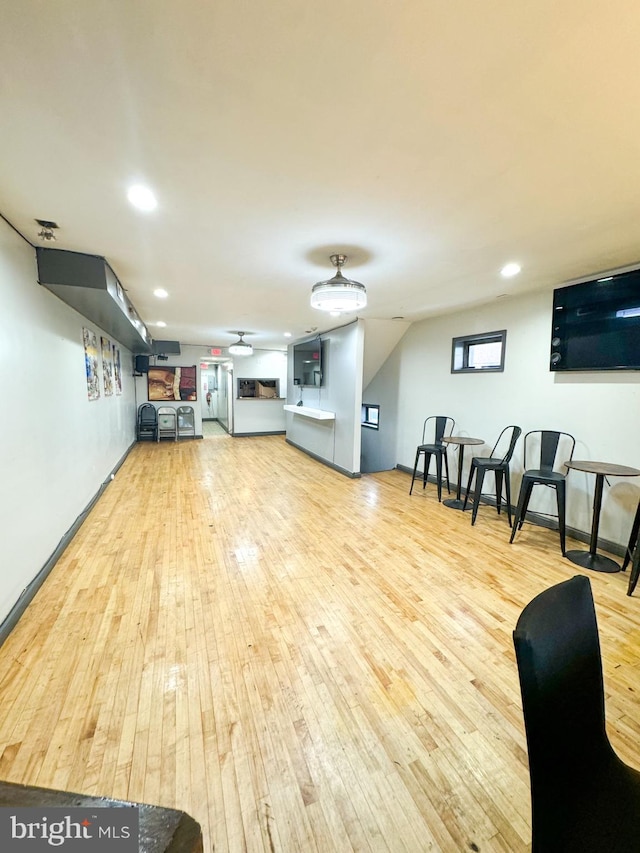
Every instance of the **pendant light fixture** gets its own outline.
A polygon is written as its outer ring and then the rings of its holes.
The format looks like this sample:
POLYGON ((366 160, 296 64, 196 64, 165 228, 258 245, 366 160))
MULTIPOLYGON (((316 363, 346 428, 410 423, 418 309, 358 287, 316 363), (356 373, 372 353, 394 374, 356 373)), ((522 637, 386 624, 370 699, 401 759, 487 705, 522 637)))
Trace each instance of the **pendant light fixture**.
POLYGON ((347 256, 343 254, 332 254, 329 258, 338 271, 333 278, 315 284, 312 289, 311 298, 311 306, 321 310, 333 312, 343 312, 356 311, 366 307, 367 303, 366 289, 364 285, 356 281, 348 279, 342 275, 341 268, 347 260, 347 256))
POLYGON ((251 344, 244 342, 243 337, 246 333, 238 331, 239 340, 228 347, 229 353, 235 356, 251 356, 253 353, 253 348, 251 344))

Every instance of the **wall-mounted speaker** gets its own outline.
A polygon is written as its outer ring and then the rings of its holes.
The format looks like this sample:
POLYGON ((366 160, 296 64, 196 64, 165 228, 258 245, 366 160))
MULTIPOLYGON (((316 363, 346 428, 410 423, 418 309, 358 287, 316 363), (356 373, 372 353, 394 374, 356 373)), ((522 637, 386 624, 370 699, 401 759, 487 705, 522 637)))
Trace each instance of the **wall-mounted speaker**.
POLYGON ((135 372, 138 374, 143 374, 148 373, 149 367, 149 356, 145 355, 135 355, 135 372))

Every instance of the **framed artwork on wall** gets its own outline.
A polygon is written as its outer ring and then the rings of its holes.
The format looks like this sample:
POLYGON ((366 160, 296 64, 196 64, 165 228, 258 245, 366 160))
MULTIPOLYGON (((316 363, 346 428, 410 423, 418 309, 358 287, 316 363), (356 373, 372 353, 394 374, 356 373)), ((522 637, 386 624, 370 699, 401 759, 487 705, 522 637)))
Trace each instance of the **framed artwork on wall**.
POLYGON ((148 385, 148 400, 157 402, 166 401, 197 401, 196 366, 186 367, 150 366, 147 373, 148 385))
POLYGON ((113 373, 113 366, 111 346, 110 340, 101 336, 102 365, 103 369, 103 380, 105 397, 112 396, 114 392, 113 373))
POLYGON ((100 395, 100 388, 98 368, 98 350, 96 333, 89 329, 83 327, 83 340, 85 355, 85 364, 88 398, 90 401, 99 399, 100 395))
POLYGON ((120 349, 113 344, 113 356, 114 378, 115 391, 116 395, 122 395, 122 377, 121 362, 120 349))

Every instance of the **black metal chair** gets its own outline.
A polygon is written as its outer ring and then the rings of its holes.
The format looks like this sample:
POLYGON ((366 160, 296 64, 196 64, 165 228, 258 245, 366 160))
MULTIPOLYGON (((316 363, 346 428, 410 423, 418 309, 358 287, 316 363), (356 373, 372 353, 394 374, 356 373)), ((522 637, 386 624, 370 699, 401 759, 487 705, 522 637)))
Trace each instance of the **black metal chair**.
POLYGON ((639 501, 636 511, 628 544, 625 553, 624 560, 622 566, 622 571, 626 570, 627 566, 631 563, 631 569, 627 593, 628 596, 631 596, 637 584, 640 574, 640 549, 638 543, 640 532, 640 503, 639 501))
POLYGON ((640 849, 640 772, 622 762, 610 744, 606 731, 602 665, 597 623, 589 578, 577 576, 546 590, 533 599, 522 611, 513 634, 521 691, 529 761, 532 810, 532 852, 540 853, 629 853, 640 849))
POLYGON ((438 500, 441 501, 442 462, 444 458, 446 475, 447 489, 450 494, 448 459, 446 452, 447 448, 442 439, 451 435, 455 424, 454 418, 446 416, 430 416, 423 423, 422 442, 417 448, 410 490, 411 496, 420 458, 424 454, 423 481, 423 490, 426 486, 431 457, 435 456, 437 478, 438 500), (432 443, 427 443, 430 438, 432 443))
POLYGON ((481 498, 484 476, 487 471, 494 471, 495 479, 496 501, 498 515, 501 511, 502 490, 503 480, 505 485, 505 496, 508 519, 510 527, 512 522, 511 513, 511 501, 509 465, 518 439, 522 431, 519 426, 511 425, 504 428, 500 434, 491 452, 489 457, 473 457, 471 461, 470 470, 463 507, 463 511, 466 510, 472 483, 475 475, 475 487, 473 499, 472 526, 475 522, 481 498))
POLYGON ((156 407, 149 403, 139 405, 137 417, 137 440, 151 440, 156 441, 158 436, 158 429, 157 412, 156 407))
MULTIPOLYGON (((564 473, 558 469, 563 467, 565 462, 572 459, 575 446, 575 437, 565 432, 545 430, 533 430, 524 436, 524 472, 509 543, 513 543, 516 531, 522 529, 526 516, 532 490, 535 485, 542 485, 555 489, 556 495, 558 524, 562 555, 566 554, 565 539, 566 491, 566 468, 564 473), (536 468, 527 468, 528 460, 538 464, 536 468)), ((543 516, 548 513, 538 513, 543 516)))

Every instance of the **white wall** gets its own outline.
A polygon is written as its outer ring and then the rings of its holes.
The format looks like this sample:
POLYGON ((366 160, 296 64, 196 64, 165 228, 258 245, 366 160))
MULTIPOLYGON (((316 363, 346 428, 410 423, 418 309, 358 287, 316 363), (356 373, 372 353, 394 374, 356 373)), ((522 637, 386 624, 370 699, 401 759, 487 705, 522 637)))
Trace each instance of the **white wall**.
POLYGON ((0 529, 2 545, 2 574, 0 580, 0 620, 4 619, 26 586, 36 577, 64 535, 135 440, 135 412, 132 354, 121 346, 123 394, 105 397, 102 383, 100 399, 88 401, 82 331, 83 326, 94 330, 99 342, 102 331, 37 283, 35 251, 4 222, 0 222, 0 396, 3 402, 0 423, 0 443, 2 447, 2 488, 0 492, 0 529))
POLYGON ((264 433, 281 433, 285 431, 285 413, 283 407, 287 384, 287 353, 283 351, 254 350, 253 355, 248 357, 235 357, 233 361, 233 405, 234 409, 233 424, 233 435, 241 435, 264 433), (238 379, 262 379, 279 379, 281 399, 238 399, 238 379))
MULTIPOLYGON (((552 290, 545 292, 504 299, 470 310, 428 320, 413 325, 366 390, 366 402, 376 403, 378 397, 392 401, 397 389, 397 422, 396 463, 412 468, 424 418, 431 414, 448 414, 456 419, 456 433, 483 438, 489 446, 479 449, 478 456, 487 453, 502 427, 515 422, 523 431, 544 428, 571 432, 577 440, 574 458, 618 463, 640 469, 640 443, 637 436, 640 419, 640 372, 576 373, 561 374, 549 372, 552 290), (503 329, 507 329, 505 373, 451 375, 450 367, 452 337, 503 329)), ((611 487, 605 487, 599 536, 625 546, 640 494, 640 478, 611 478, 611 487)), ((589 533, 595 476, 572 471, 568 478, 567 525, 589 533)), ((550 489, 535 489, 529 509, 542 512, 554 510, 555 498, 550 489)), ((522 440, 517 447, 512 466, 513 500, 517 499, 522 467, 522 440)), ((464 486, 468 472, 468 461, 465 457, 464 486)))
MULTIPOLYGON (((291 412, 286 412, 286 429, 287 439, 297 446, 350 474, 358 474, 360 470, 361 437, 360 418, 361 411, 364 339, 364 325, 362 321, 355 321, 349 325, 321 334, 325 342, 323 354, 323 375, 325 384, 317 388, 303 388, 294 386, 291 378, 287 384, 287 402, 293 406, 302 400, 304 406, 335 412, 335 421, 318 421, 291 412)), ((289 377, 293 377, 293 346, 289 346, 289 377)))

